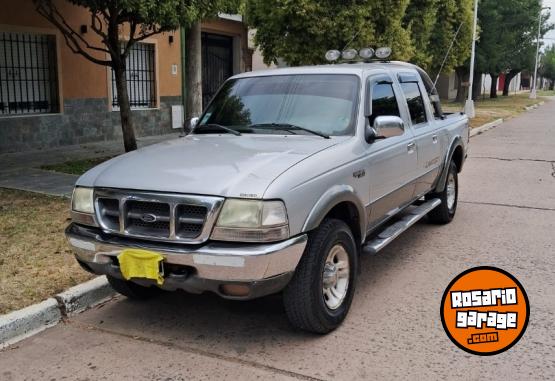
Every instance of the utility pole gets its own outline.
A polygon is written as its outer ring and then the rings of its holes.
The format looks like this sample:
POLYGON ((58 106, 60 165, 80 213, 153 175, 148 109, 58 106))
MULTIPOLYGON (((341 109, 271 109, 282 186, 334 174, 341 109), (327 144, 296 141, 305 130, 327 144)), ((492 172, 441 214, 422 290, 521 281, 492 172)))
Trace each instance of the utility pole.
POLYGON ((474 102, 472 97, 473 91, 473 83, 474 77, 476 48, 477 32, 478 10, 478 0, 475 0, 474 5, 474 20, 473 31, 472 48, 470 69, 469 80, 469 89, 468 98, 465 105, 465 112, 469 118, 475 118, 475 111, 474 102))
POLYGON ((540 9, 538 25, 537 46, 536 55, 535 66, 532 89, 530 95, 530 99, 536 99, 537 97, 537 77, 539 61, 539 53, 541 33, 541 28, 542 14, 543 10, 550 9, 552 9, 549 7, 543 7, 540 9))

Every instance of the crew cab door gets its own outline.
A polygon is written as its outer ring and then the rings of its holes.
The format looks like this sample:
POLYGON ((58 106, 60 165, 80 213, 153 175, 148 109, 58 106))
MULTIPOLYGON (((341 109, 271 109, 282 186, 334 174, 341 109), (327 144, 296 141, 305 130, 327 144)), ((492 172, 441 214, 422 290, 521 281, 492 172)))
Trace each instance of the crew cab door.
POLYGON ((405 101, 404 103, 410 116, 410 122, 412 126, 416 143, 418 162, 417 168, 415 172, 415 183, 414 196, 417 197, 422 195, 431 189, 440 169, 441 161, 441 140, 438 129, 441 126, 435 122, 432 112, 428 106, 430 104, 426 90, 417 73, 399 73, 398 77, 405 101))
POLYGON ((417 169, 417 163, 416 144, 410 124, 407 123, 408 117, 406 110, 401 105, 399 101, 403 99, 400 95, 400 90, 397 85, 388 74, 371 75, 367 80, 366 109, 366 122, 372 125, 378 116, 399 116, 405 121, 405 127, 403 135, 377 140, 366 144, 366 171, 369 177, 369 230, 384 220, 395 214, 398 210, 412 199, 414 192, 414 175, 417 169))

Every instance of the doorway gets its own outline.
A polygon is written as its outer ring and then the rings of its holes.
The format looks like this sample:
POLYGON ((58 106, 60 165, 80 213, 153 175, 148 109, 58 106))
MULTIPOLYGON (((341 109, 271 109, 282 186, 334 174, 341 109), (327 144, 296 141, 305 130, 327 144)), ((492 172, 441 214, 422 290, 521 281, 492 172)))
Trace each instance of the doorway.
POLYGON ((202 32, 202 80, 203 102, 204 109, 220 87, 227 79, 233 75, 233 39, 232 37, 202 32))

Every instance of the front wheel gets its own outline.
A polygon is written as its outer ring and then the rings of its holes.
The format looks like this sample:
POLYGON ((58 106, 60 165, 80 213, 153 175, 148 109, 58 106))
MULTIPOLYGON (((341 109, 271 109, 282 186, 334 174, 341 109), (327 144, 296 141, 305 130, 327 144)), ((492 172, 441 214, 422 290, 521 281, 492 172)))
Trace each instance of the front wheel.
POLYGON ((431 194, 427 196, 428 199, 439 198, 442 203, 428 214, 429 219, 432 223, 441 224, 449 224, 453 219, 456 212, 458 201, 458 170, 456 164, 451 160, 445 188, 442 192, 431 194))
POLYGON ((290 323, 297 328, 311 332, 325 334, 337 328, 344 320, 349 310, 353 297, 358 267, 358 258, 356 242, 350 229, 343 221, 332 219, 326 219, 319 228, 310 234, 307 246, 293 278, 284 291, 283 295, 285 310, 290 323))

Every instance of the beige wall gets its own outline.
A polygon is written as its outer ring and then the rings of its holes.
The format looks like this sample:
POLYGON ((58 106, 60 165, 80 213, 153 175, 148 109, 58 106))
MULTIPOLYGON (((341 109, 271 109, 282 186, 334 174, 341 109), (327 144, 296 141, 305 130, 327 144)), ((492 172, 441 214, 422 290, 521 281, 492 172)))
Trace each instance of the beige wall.
POLYGON ((253 71, 262 70, 272 69, 278 67, 273 63, 269 66, 264 63, 264 58, 260 49, 256 49, 253 54, 252 57, 252 69, 253 71))
MULTIPOLYGON (((43 18, 35 11, 32 0, 0 0, 0 31, 35 31, 52 33, 58 35, 58 50, 60 78, 60 90, 62 98, 104 98, 109 96, 107 68, 93 63, 80 56, 75 54, 66 46, 63 38, 48 21, 43 18)), ((181 96, 181 78, 180 37, 178 31, 153 37, 157 47, 158 77, 159 96, 181 96), (178 65, 177 75, 173 76, 171 72, 172 63, 178 65), (170 45, 168 37, 171 33, 174 37, 174 42, 170 45)), ((81 25, 90 25, 90 17, 88 12, 83 8, 75 6, 64 0, 57 0, 57 4, 61 12, 72 27, 79 31, 81 25)), ((90 30, 83 36, 92 44, 100 44, 99 38, 90 30)), ((96 57, 103 58, 103 53, 96 53, 96 57)))

